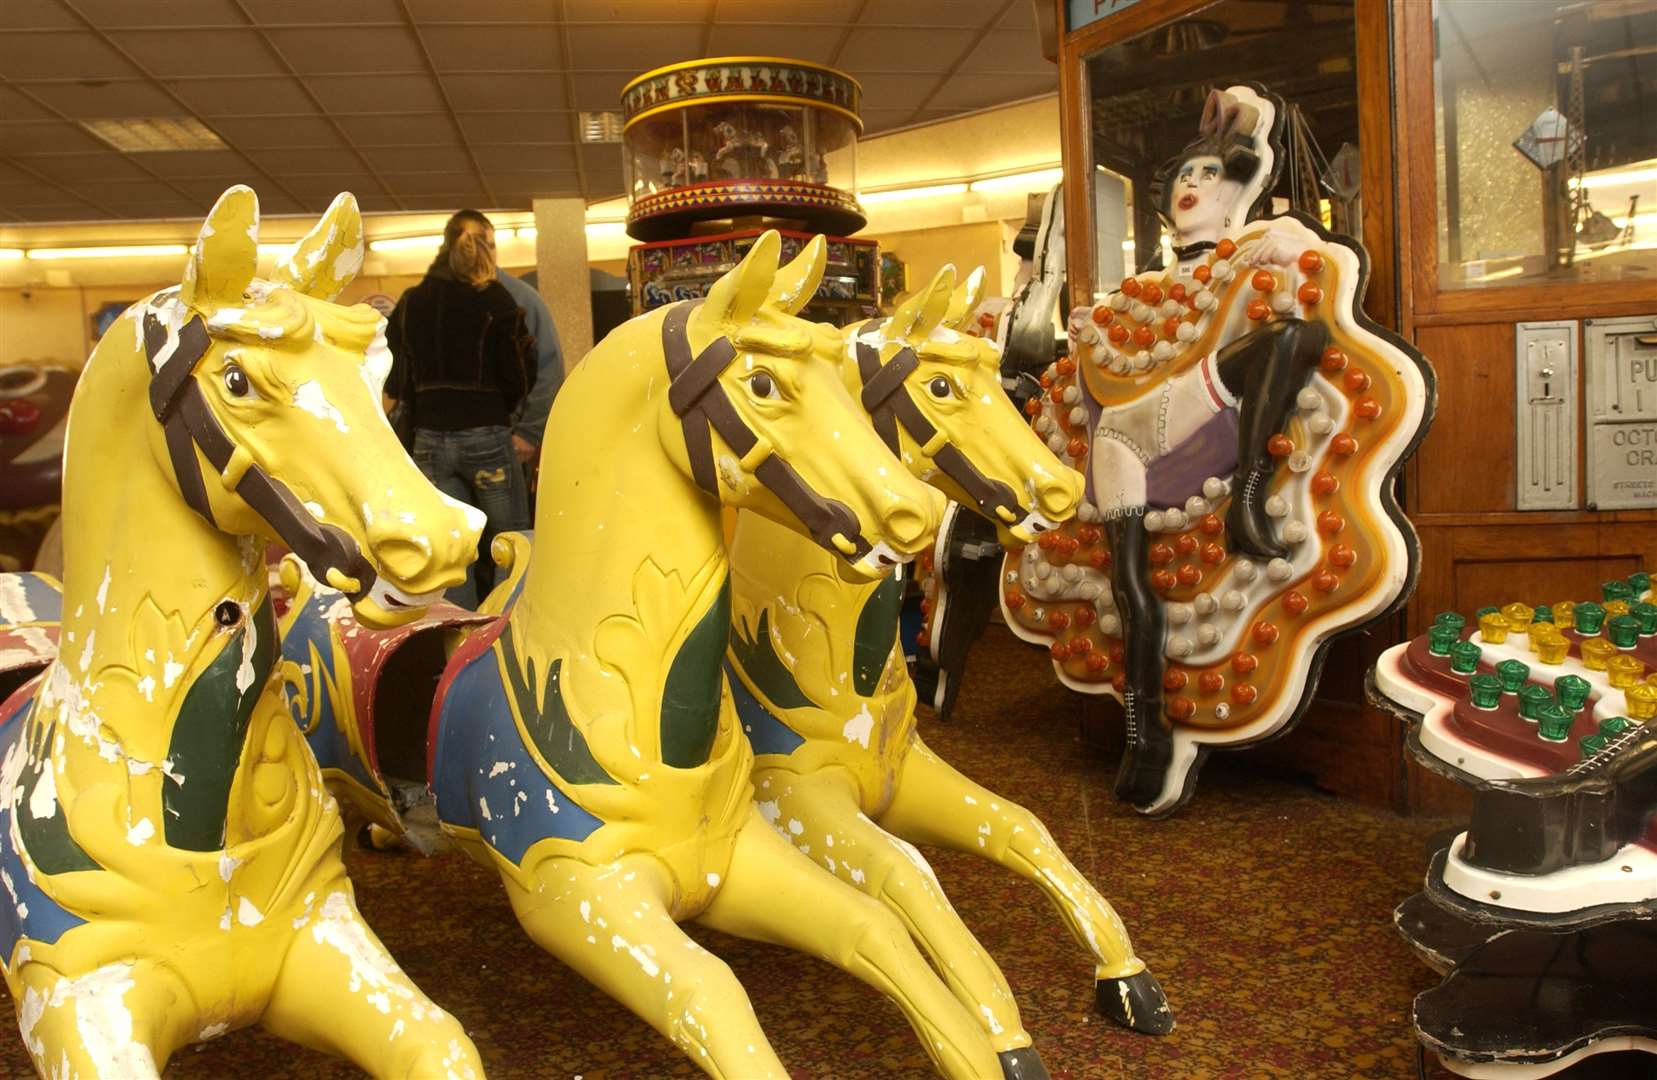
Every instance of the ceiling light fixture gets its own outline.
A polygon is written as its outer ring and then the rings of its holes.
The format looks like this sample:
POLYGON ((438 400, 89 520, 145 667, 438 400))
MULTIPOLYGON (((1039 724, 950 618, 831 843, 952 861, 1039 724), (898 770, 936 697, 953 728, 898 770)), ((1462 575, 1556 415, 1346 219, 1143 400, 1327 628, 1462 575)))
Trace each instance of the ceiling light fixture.
POLYGON ((584 143, 618 143, 622 141, 623 125, 622 113, 615 111, 582 111, 578 113, 580 141, 584 143))
POLYGON ((1055 166, 1048 168, 1028 171, 971 181, 968 189, 974 192, 1027 191, 1046 190, 1063 179, 1063 168, 1055 166))
POLYGON ((859 192, 857 198, 862 205, 875 205, 890 202, 960 194, 968 192, 968 183, 956 182, 867 192, 859 192))
POLYGON ((190 248, 183 244, 152 244, 146 245, 102 246, 31 249, 27 251, 27 259, 42 261, 82 259, 163 257, 185 255, 190 248))
POLYGON ((128 153, 194 151, 223 149, 224 145, 218 136, 200 121, 192 117, 182 118, 161 117, 157 118, 82 120, 79 124, 90 133, 116 149, 128 153))
POLYGON ((25 256, 23 249, 13 248, 0 248, 0 261, 7 261, 22 260, 25 256))

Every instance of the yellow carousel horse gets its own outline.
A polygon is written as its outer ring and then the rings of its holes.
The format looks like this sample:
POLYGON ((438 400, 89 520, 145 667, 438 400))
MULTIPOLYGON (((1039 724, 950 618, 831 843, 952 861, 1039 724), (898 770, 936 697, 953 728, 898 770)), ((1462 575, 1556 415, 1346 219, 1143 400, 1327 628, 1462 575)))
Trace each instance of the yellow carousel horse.
POLYGON ((178 1048, 254 1022, 285 1038, 345 1056, 376 1075, 473 1077, 482 1069, 463 1030, 402 973, 358 913, 340 856, 340 815, 269 674, 277 645, 262 550, 279 539, 342 593, 363 624, 386 626, 407 619, 465 572, 482 516, 443 497, 415 470, 381 414, 380 388, 390 360, 375 312, 332 303, 362 262, 362 228, 354 199, 342 194, 313 232, 278 261, 275 281, 256 280, 258 205, 252 190, 234 186, 220 198, 202 228, 181 283, 133 306, 104 336, 91 357, 72 404, 66 457, 63 622, 59 659, 0 709, 0 875, 10 903, 0 907, 8 984, 28 1051, 44 1076, 154 1077, 178 1048))
MULTIPOLYGON (((1114 1020, 1143 1031, 1166 1032, 1173 1024, 1165 1000, 1111 906, 1065 857, 1040 821, 1026 809, 968 779, 932 752, 916 733, 915 694, 897 638, 902 581, 847 582, 822 550, 753 513, 739 513, 732 546, 734 634, 728 654, 739 715, 755 752, 756 799, 764 816, 803 853, 898 914, 990 1037, 1008 1077, 1046 1076, 1002 973, 955 913, 915 841, 980 854, 1038 884, 1052 899, 1078 942, 1095 957, 1099 1006, 1114 1020)), ((846 328, 840 354, 843 381, 859 396, 868 419, 912 474, 988 518, 1021 544, 1070 517, 1081 499, 1082 477, 1060 463, 1036 437, 1001 389, 998 352, 991 343, 960 332, 981 293, 981 269, 955 290, 955 270, 948 266, 888 319, 846 328)))
POLYGON ((821 281, 825 247, 820 238, 779 271, 779 237, 768 231, 702 301, 677 304, 623 324, 585 357, 561 390, 548 423, 533 551, 521 537, 497 545, 521 554, 485 609, 502 613, 453 652, 433 704, 427 774, 442 829, 501 879, 529 937, 647 1020, 713 1077, 786 1078, 733 972, 679 929, 682 920, 808 952, 879 988, 902 1009, 941 1072, 950 1077, 991 1077, 1001 1072, 988 1038, 929 966, 893 912, 827 874, 777 835, 754 806, 749 745, 739 730, 722 666, 730 624, 730 572, 720 504, 749 510, 803 533, 834 553, 835 574, 871 582, 922 550, 939 523, 944 500, 905 471, 868 428, 819 345, 820 330, 794 316, 821 281))

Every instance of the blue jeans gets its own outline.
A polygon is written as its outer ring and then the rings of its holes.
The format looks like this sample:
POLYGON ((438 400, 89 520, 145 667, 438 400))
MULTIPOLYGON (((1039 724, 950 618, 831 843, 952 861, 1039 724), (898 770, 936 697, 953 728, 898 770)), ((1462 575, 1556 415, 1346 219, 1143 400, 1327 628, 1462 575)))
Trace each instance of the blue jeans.
POLYGON ((475 608, 493 582, 493 564, 488 555, 490 542, 499 532, 528 529, 531 525, 526 480, 512 444, 510 430, 502 425, 451 431, 416 429, 412 457, 418 468, 441 491, 484 512, 487 520, 479 555, 469 571, 467 581, 447 591, 446 597, 451 603, 470 609, 475 608))

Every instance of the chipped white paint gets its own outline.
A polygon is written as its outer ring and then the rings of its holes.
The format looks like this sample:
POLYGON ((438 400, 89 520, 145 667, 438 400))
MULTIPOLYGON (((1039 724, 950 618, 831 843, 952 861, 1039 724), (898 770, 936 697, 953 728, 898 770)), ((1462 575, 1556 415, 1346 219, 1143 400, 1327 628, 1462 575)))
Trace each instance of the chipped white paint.
POLYGON ((293 402, 296 407, 326 422, 330 422, 341 434, 349 434, 350 429, 341 413, 328 397, 320 383, 313 379, 302 383, 295 389, 293 402))
POLYGON ((854 742, 865 749, 869 748, 869 743, 874 724, 874 718, 869 708, 867 701, 863 701, 857 714, 847 720, 842 729, 842 733, 848 742, 854 742))
POLYGON ((128 843, 134 846, 141 846, 155 835, 155 828, 153 822, 147 817, 141 817, 134 825, 127 830, 126 838, 128 843))
POLYGON ((241 925, 250 927, 255 926, 263 921, 264 915, 246 896, 239 898, 236 915, 237 920, 241 925))
POLYGON ((58 978, 47 995, 31 985, 25 992, 19 1024, 23 1040, 43 1072, 68 1078, 73 1076, 65 1063, 61 1070, 46 1069, 44 1041, 34 1033, 48 1009, 73 1008, 76 1032, 94 1076, 127 1080, 158 1075, 151 1048, 135 1038, 132 1013, 123 999, 135 985, 132 977, 133 963, 123 962, 103 966, 76 978, 58 978))

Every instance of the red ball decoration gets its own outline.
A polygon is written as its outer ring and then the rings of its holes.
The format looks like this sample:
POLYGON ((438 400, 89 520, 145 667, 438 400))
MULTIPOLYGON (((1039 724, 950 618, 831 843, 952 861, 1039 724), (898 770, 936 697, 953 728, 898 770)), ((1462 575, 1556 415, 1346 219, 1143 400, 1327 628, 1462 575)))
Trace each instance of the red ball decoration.
POLYGON ((1166 543, 1158 542, 1151 545, 1148 554, 1148 561, 1154 565, 1166 565, 1174 559, 1175 553, 1172 547, 1166 543))
POLYGON ((1345 522, 1342 516, 1332 511, 1325 510, 1319 513, 1317 520, 1317 527, 1322 534, 1332 536, 1344 530, 1345 522))
POLYGON ((1273 644, 1279 636, 1278 628, 1273 624, 1263 621, 1259 621, 1254 624, 1251 631, 1251 636, 1256 643, 1263 646, 1273 644))
POLYGON ((1168 715, 1175 720, 1185 720, 1193 716, 1196 710, 1195 704, 1190 698, 1183 696, 1173 697, 1167 704, 1166 709, 1168 715))
POLYGON ((1216 258, 1229 259, 1235 254, 1237 248, 1236 244, 1231 238, 1225 238, 1218 242, 1215 249, 1216 258))
POLYGON ((1199 523, 1199 529, 1204 533, 1210 535, 1218 535, 1223 529, 1223 521, 1216 515, 1211 513, 1204 516, 1199 523))
POLYGON ((1084 636, 1080 636, 1070 641, 1070 646, 1072 654, 1078 656, 1084 656, 1093 651, 1093 641, 1089 638, 1084 636))
POLYGON ((1252 704, 1257 700, 1258 692, 1256 688, 1249 684, 1236 684, 1231 691, 1232 701, 1239 706, 1247 706, 1252 704))
POLYGON ((1320 365, 1325 372, 1336 372, 1346 368, 1348 361, 1347 356, 1338 348, 1331 346, 1324 350, 1320 360, 1320 365))
POLYGON ((1240 651, 1232 655, 1231 664, 1234 671, 1239 674, 1248 674, 1256 669, 1258 665, 1258 658, 1251 653, 1240 651))
POLYGON ((1343 379, 1343 383, 1348 390, 1355 392, 1361 392, 1368 389, 1371 384, 1370 376, 1360 369, 1355 368, 1347 371, 1343 379))
POLYGON ((1078 459, 1084 456, 1087 450, 1087 441, 1082 438, 1079 437, 1070 439, 1066 448, 1070 457, 1078 459))
POLYGON ((1164 569, 1152 572, 1150 576, 1152 586, 1156 591, 1166 593, 1176 586, 1177 580, 1175 574, 1170 571, 1164 569))
POLYGON ((1155 306, 1161 303, 1163 296, 1162 288, 1156 282, 1145 284, 1140 298, 1142 302, 1149 306, 1155 306))
POLYGON ((1270 292, 1276 287, 1277 281, 1275 275, 1270 271, 1262 269, 1255 271, 1251 279, 1251 284, 1254 289, 1261 292, 1270 292))
POLYGON ((1199 284, 1206 285, 1209 283, 1212 277, 1212 272, 1208 265, 1204 264, 1196 267, 1193 272, 1193 277, 1199 284))
POLYGON ((1205 671, 1199 676, 1198 681, 1199 688, 1206 693, 1216 693, 1224 687, 1224 678, 1220 673, 1213 671, 1205 671))
POLYGON ((1293 616, 1298 616, 1305 611, 1309 603, 1308 599, 1304 594, 1297 591, 1291 591, 1283 596, 1282 605, 1287 613, 1293 616))
POLYGON ((1248 318, 1255 321, 1263 321, 1269 314, 1269 309, 1265 301, 1257 298, 1249 300, 1246 306, 1246 313, 1248 318))
POLYGON ((1319 273, 1323 267, 1323 256, 1315 250, 1308 249, 1299 256, 1298 265, 1303 273, 1310 275, 1319 273))
POLYGON ((1076 369, 1076 364, 1069 356, 1060 358, 1055 365, 1058 374, 1067 376, 1073 373, 1076 369))
POLYGON ((1032 417, 1038 414, 1041 410, 1042 406, 1039 398, 1031 398, 1025 402, 1024 411, 1032 417))
POLYGON ((1141 296, 1142 286, 1138 279, 1133 277, 1128 277, 1123 280, 1120 286, 1120 292, 1131 298, 1141 296))
POLYGON ((1134 330, 1133 335, 1133 339, 1137 345, 1148 348, 1155 342, 1155 335, 1149 325, 1141 325, 1134 330))
POLYGON ((1268 440, 1267 447, 1268 451, 1273 457, 1281 459, 1290 455, 1294 450, 1294 442, 1281 432, 1271 436, 1268 440))
POLYGON ((930 636, 927 630, 923 629, 917 632, 915 640, 917 647, 924 649, 929 647, 930 641, 930 636))
POLYGON ((1205 563, 1216 565, 1223 561, 1225 554, 1225 550, 1221 545, 1210 542, 1202 546, 1200 553, 1201 560, 1205 563))
POLYGON ((1169 287, 1168 292, 1169 298, 1177 302, 1183 303, 1187 298, 1187 291, 1186 286, 1182 283, 1176 282, 1169 287))
POLYGON ((1314 475, 1311 481, 1312 492, 1320 496, 1330 496, 1339 489, 1339 480, 1328 471, 1320 471, 1314 475))
POLYGON ((1374 398, 1364 397, 1357 402, 1354 410, 1360 418, 1372 421, 1378 418, 1382 411, 1380 404, 1374 398))
POLYGON ((1070 650, 1068 646, 1061 642, 1054 642, 1049 647, 1050 655, 1053 660, 1061 663, 1067 660, 1070 655, 1070 650))
POLYGON ((1088 672, 1098 675, 1108 669, 1110 662, 1107 656, 1102 652, 1095 650, 1086 655, 1085 662, 1088 672))
POLYGON ((1112 343, 1119 346, 1126 342, 1130 335, 1129 329, 1124 325, 1120 323, 1113 323, 1110 328, 1107 336, 1112 343))
POLYGON ((1004 595, 1004 605, 1009 610, 1016 611, 1021 609, 1026 605, 1027 599, 1025 595, 1020 592, 1010 591, 1004 595))
POLYGON ((1356 551, 1348 545, 1337 545, 1329 551, 1328 560, 1331 565, 1343 569, 1350 568, 1356 562, 1356 551))
POLYGON ((1320 287, 1313 282, 1305 282, 1297 289, 1297 299, 1304 305, 1316 305, 1321 301, 1323 293, 1320 287))
POLYGON ((1321 570, 1312 579, 1313 588, 1325 593, 1334 591, 1339 586, 1339 579, 1337 575, 1327 570, 1321 570))
POLYGON ((1075 624, 1079 627, 1088 627, 1095 623, 1097 616, 1093 608, 1089 605, 1077 606, 1074 617, 1075 624))
POLYGON ((1177 667, 1169 667, 1165 672, 1163 678, 1163 686, 1166 691, 1177 691, 1185 687, 1188 681, 1188 675, 1184 669, 1177 667))
POLYGON ((1091 317, 1094 322, 1099 325, 1104 325, 1109 324, 1112 320, 1113 314, 1110 308, 1105 305, 1097 305, 1092 310, 1091 317))
POLYGON ((1335 436, 1331 442, 1331 451, 1339 456, 1346 457, 1350 456, 1356 452, 1359 444, 1354 436, 1344 432, 1335 436))
POLYGON ((1071 622, 1069 615, 1061 610, 1049 611, 1047 620, 1049 628, 1055 631, 1061 631, 1069 627, 1071 622))
POLYGON ((1189 563, 1178 568, 1176 576, 1181 585, 1188 587, 1196 586, 1202 579, 1202 571, 1196 566, 1189 563))
POLYGON ((1196 537, 1190 533, 1184 533, 1177 538, 1174 546, 1177 553, 1183 556, 1188 556, 1196 552, 1198 544, 1196 537))

